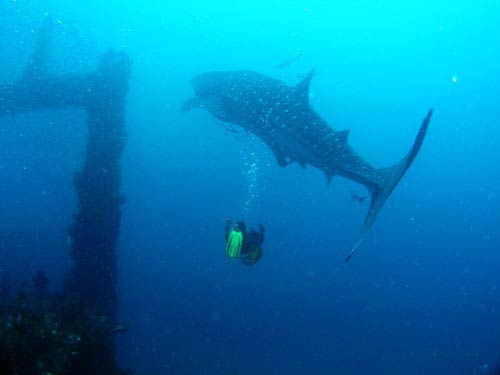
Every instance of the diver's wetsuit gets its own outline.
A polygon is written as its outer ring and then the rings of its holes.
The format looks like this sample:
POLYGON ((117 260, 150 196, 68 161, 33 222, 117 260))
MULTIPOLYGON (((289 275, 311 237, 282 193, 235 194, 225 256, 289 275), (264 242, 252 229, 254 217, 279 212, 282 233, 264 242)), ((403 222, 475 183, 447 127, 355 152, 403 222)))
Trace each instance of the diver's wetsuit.
MULTIPOLYGON (((241 250, 241 254, 246 255, 250 253, 250 251, 256 247, 260 247, 264 240, 264 228, 262 224, 259 225, 259 233, 252 228, 248 233, 246 230, 246 226, 244 222, 237 222, 238 226, 242 232, 243 240, 241 250)), ((231 221, 226 219, 225 230, 225 239, 227 243, 229 235, 231 229, 231 221)))

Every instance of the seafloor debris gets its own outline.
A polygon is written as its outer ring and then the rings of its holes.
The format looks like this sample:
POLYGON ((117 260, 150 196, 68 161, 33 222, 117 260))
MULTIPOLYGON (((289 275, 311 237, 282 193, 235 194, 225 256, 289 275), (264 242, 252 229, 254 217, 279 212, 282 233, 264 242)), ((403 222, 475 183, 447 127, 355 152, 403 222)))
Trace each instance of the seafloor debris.
MULTIPOLYGON (((116 327, 124 325, 113 321, 109 316, 82 313, 82 304, 76 299, 71 300, 60 295, 49 295, 37 293, 35 288, 35 293, 28 293, 20 292, 15 296, 8 296, 2 299, 0 306, 0 374, 5 375, 63 375, 84 374, 83 370, 86 366, 87 354, 92 348, 110 340, 117 332, 116 327)), ((119 375, 131 374, 117 369, 114 374, 119 375)))

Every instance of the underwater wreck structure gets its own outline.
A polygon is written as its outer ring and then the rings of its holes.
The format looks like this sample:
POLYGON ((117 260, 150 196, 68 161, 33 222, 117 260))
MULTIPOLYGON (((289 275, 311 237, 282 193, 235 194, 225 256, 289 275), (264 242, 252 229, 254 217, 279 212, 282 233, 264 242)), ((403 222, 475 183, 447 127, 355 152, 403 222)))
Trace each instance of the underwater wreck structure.
POLYGON ((31 58, 22 77, 14 82, 0 83, 0 117, 41 110, 57 110, 69 108, 77 108, 85 111, 88 136, 83 167, 76 175, 73 182, 77 194, 78 208, 68 232, 71 239, 71 253, 73 265, 66 279, 61 299, 78 307, 73 313, 79 321, 99 320, 106 323, 109 329, 98 329, 93 335, 100 335, 100 340, 94 340, 78 353, 78 362, 69 373, 104 375, 120 373, 115 364, 115 349, 114 336, 117 330, 112 328, 116 321, 117 305, 116 285, 117 279, 117 261, 116 250, 120 227, 121 205, 125 202, 120 190, 121 176, 121 157, 126 136, 125 127, 125 110, 131 62, 126 54, 110 51, 102 55, 95 71, 87 74, 56 75, 49 72, 46 65, 52 22, 46 18, 31 58))

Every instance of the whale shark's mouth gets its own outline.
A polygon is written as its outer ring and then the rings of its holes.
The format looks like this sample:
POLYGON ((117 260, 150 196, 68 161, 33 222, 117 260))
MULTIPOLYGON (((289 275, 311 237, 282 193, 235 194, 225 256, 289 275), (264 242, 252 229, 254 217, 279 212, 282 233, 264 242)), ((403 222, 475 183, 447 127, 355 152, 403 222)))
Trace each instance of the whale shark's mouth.
POLYGON ((220 92, 223 81, 222 79, 223 77, 220 73, 216 72, 211 72, 197 75, 192 78, 191 81, 196 96, 201 97, 207 97, 212 96, 220 92))
POLYGON ((196 96, 201 97, 207 96, 206 92, 209 87, 210 86, 205 83, 204 82, 204 75, 197 75, 191 79, 191 83, 196 96))

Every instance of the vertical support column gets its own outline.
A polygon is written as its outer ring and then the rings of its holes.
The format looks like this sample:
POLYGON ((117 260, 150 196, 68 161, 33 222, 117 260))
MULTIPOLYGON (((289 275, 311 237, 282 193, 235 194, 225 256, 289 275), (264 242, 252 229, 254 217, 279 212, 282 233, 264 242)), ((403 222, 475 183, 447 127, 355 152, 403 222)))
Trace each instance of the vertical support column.
POLYGON ((117 305, 116 285, 117 279, 117 258, 116 251, 120 228, 121 205, 125 202, 120 190, 121 178, 121 158, 125 140, 125 110, 131 64, 129 59, 124 53, 108 52, 102 56, 97 71, 91 74, 62 76, 48 75, 45 66, 50 20, 46 20, 32 59, 20 81, 0 85, 0 114, 14 114, 45 109, 59 109, 75 107, 84 109, 87 116, 88 136, 83 169, 75 176, 74 183, 78 199, 78 211, 69 230, 74 263, 64 285, 64 296, 73 308, 71 314, 75 322, 79 322, 88 337, 81 344, 72 374, 85 375, 112 375, 120 373, 115 364, 114 325, 116 321, 117 305))
MULTIPOLYGON (((72 241, 72 254, 74 265, 66 284, 66 292, 70 295, 76 297, 83 307, 82 313, 101 318, 111 326, 116 321, 117 303, 116 287, 117 277, 117 259, 116 250, 120 227, 121 206, 124 201, 120 191, 121 175, 121 157, 126 135, 124 127, 126 98, 130 64, 129 59, 123 54, 109 52, 101 59, 98 70, 90 87, 91 93, 87 106, 87 115, 88 135, 85 160, 82 170, 75 177, 74 183, 78 196, 79 210, 69 231, 72 241)), ((80 370, 82 374, 108 375, 115 371, 115 354, 114 335, 110 327, 109 331, 87 349, 86 358, 81 362, 84 367, 80 370)))

